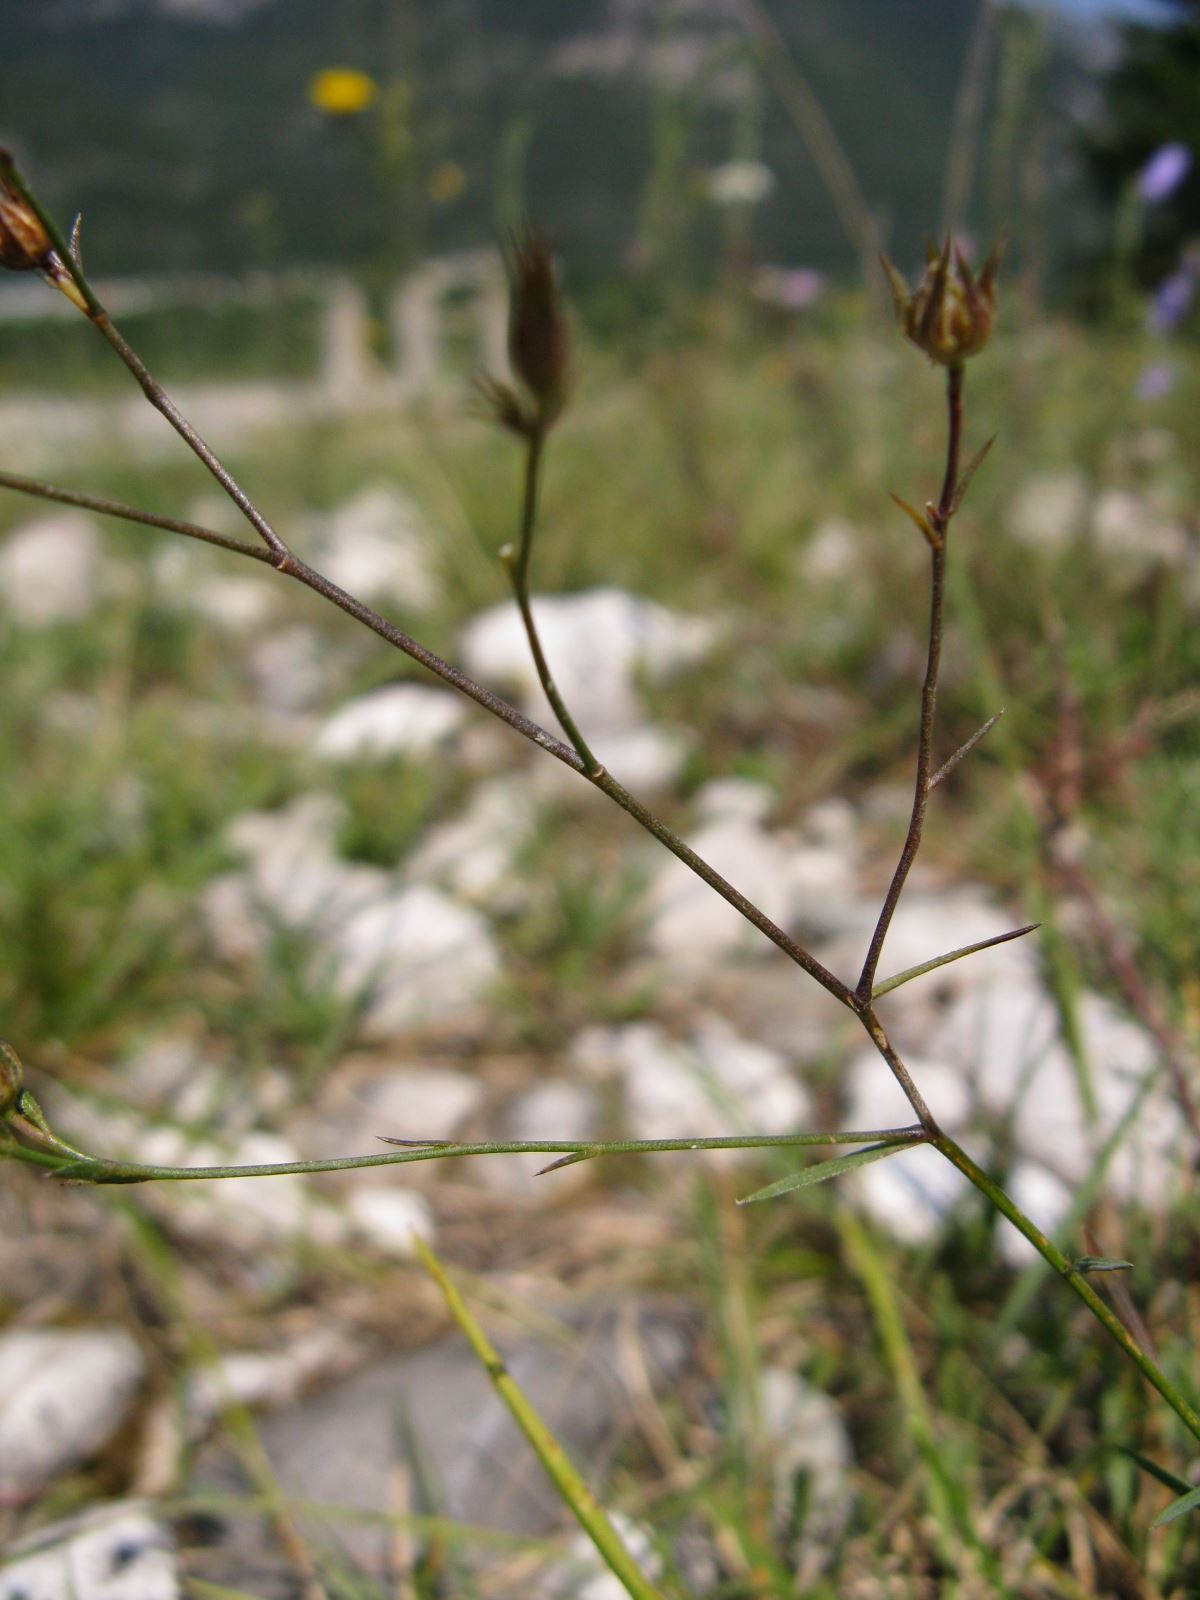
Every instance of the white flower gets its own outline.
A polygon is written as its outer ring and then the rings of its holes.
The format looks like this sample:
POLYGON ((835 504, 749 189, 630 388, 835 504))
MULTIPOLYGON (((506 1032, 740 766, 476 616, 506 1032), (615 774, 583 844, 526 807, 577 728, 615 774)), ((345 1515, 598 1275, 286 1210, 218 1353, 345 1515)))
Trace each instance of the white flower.
POLYGON ((765 199, 774 189, 776 181, 774 173, 764 163, 748 160, 730 160, 709 170, 708 177, 708 195, 714 203, 721 206, 754 205, 765 199))

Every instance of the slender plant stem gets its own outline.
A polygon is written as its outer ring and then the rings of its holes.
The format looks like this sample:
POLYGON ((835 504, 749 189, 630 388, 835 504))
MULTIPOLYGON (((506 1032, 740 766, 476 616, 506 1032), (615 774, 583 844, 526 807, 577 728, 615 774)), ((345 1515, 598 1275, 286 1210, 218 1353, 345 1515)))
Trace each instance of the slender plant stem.
POLYGON ((924 1133, 932 1137, 940 1131, 936 1122, 908 1069, 889 1039, 871 1006, 867 1005, 859 1011, 860 1020, 876 1048, 887 1064, 917 1115, 924 1133))
POLYGON ((32 208, 44 227, 59 257, 83 297, 87 317, 115 351, 136 379, 150 403, 165 418, 214 477, 277 558, 284 558, 288 552, 284 542, 199 434, 183 415, 161 384, 153 376, 114 325, 86 275, 80 257, 11 161, 6 158, 3 175, 32 208))
POLYGON ((161 384, 153 376, 115 326, 105 311, 91 317, 93 324, 118 355, 138 382, 151 405, 166 419, 217 481, 280 562, 287 560, 288 547, 233 476, 182 413, 161 384))
POLYGON ((174 532, 268 565, 275 565, 271 552, 258 545, 252 545, 229 537, 195 523, 141 510, 109 498, 58 487, 0 470, 0 488, 5 488, 34 497, 84 509, 166 531, 174 532))
POLYGON ((897 1145, 924 1143, 927 1134, 920 1125, 879 1130, 846 1130, 788 1135, 742 1135, 654 1140, 480 1142, 476 1143, 428 1142, 385 1153, 279 1163, 175 1167, 113 1161, 0 1139, 0 1157, 42 1167, 63 1177, 98 1183, 132 1183, 148 1181, 192 1181, 236 1177, 268 1177, 308 1174, 499 1154, 572 1155, 588 1159, 610 1155, 647 1154, 710 1150, 798 1148, 828 1145, 888 1143, 897 1145))
POLYGON ((607 1565, 634 1600, 660 1600, 659 1593, 646 1578, 584 1479, 521 1389, 437 1259, 419 1235, 414 1235, 414 1246, 422 1262, 438 1286, 453 1317, 507 1409, 529 1441, 564 1503, 568 1506, 607 1565))
POLYGON ((1065 1280, 1148 1381, 1168 1403, 1195 1438, 1200 1441, 1200 1415, 1139 1344, 1110 1307, 1092 1286, 1086 1275, 1027 1217, 1000 1186, 950 1137, 940 1132, 932 1136, 931 1142, 1022 1234, 1054 1270, 1065 1280))
POLYGON ((934 721, 943 636, 945 587, 946 542, 958 477, 963 411, 963 366, 954 364, 947 369, 948 436, 945 472, 939 501, 930 519, 938 538, 930 547, 931 571, 930 623, 926 670, 922 689, 913 805, 905 841, 877 921, 856 990, 859 1000, 865 1003, 870 999, 884 942, 911 868, 919 851, 931 784, 934 721))
POLYGON ((559 723, 582 762, 585 776, 594 782, 604 769, 590 748, 556 684, 543 648, 533 614, 529 586, 529 572, 539 493, 541 467, 546 436, 545 426, 540 422, 535 423, 527 440, 519 542, 518 547, 506 546, 501 554, 510 576, 515 599, 523 624, 539 681, 559 723))

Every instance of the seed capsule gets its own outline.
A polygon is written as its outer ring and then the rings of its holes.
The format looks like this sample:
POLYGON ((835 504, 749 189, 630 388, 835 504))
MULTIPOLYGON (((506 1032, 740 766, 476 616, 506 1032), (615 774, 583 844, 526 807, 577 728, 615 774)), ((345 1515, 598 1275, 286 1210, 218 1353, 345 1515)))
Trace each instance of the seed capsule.
POLYGON ((899 272, 886 256, 880 258, 891 287, 898 324, 906 336, 934 362, 955 367, 984 347, 991 333, 995 314, 997 273, 1000 256, 999 246, 989 254, 977 278, 962 253, 947 237, 941 252, 930 248, 928 267, 912 293, 899 272))

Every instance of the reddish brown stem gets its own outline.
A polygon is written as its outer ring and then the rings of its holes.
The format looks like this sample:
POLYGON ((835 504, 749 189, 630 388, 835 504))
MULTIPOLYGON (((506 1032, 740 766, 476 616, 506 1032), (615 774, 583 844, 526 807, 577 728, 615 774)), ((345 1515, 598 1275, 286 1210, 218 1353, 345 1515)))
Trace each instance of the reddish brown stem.
POLYGON ((962 428, 963 368, 956 364, 947 369, 947 399, 948 421, 946 466, 938 504, 930 518, 940 539, 931 548, 931 590, 928 650, 921 700, 914 798, 906 837, 874 930, 855 993, 859 1006, 869 1005, 883 946, 907 879, 920 848, 931 783, 934 721, 944 628, 946 542, 958 478, 962 428))

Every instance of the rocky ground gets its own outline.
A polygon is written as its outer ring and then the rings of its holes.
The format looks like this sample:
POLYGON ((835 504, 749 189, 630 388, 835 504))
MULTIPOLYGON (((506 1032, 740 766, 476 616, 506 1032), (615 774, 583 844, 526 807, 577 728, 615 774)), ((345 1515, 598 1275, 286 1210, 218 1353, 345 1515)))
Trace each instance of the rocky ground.
MULTIPOLYGON (((562 1543, 563 1513, 413 1259, 414 1233, 434 1242, 492 1326, 514 1372, 593 1479, 679 1488, 725 1421, 689 1213, 699 1173, 724 1213, 762 1170, 761 1158, 728 1152, 579 1165, 539 1177, 540 1158, 495 1156, 311 1176, 179 1184, 97 1194, 6 1170, 0 1243, 0 1598, 11 1600, 168 1600, 189 1579, 261 1596, 386 1590, 425 1548, 473 1565, 482 1594, 608 1599, 613 1584, 562 1543), (470 1537, 406 1517, 468 1525, 470 1537)), ((351 693, 345 657, 265 572, 238 573, 166 542, 151 557, 156 606, 205 625, 243 665, 253 698, 234 712, 180 701, 172 715, 215 741, 252 734, 301 776, 274 805, 232 816, 193 908, 205 981, 254 992, 264 973, 281 973, 336 1018, 334 1057, 306 1084, 270 1061, 249 1072, 197 1014, 126 1032, 102 1060, 47 1056, 44 1101, 56 1128, 92 1152, 172 1165, 275 1162, 373 1152, 380 1135, 419 1140, 647 1138, 889 1125, 911 1120, 886 1068, 836 1006, 709 890, 555 763, 521 747, 448 690, 406 674, 351 693), (577 976, 584 1001, 569 1024, 511 1026, 513 930, 545 912, 535 866, 549 839, 570 853, 596 848, 592 913, 612 917, 602 984, 589 985, 586 939, 577 976), (357 818, 351 784, 405 768, 451 776, 453 801, 393 853, 348 850, 357 818)), ((1005 1168, 1015 1198, 1051 1233, 1099 1180, 1117 1204, 1150 1197, 1165 1211, 1181 1188, 1183 1127, 1151 1037, 1107 995, 1081 992, 1070 1039, 1035 937, 1000 946, 895 991, 882 1010, 936 1115, 981 1158, 1005 1168)), ((718 775, 693 788, 681 817, 688 842, 837 972, 855 972, 869 938, 907 795, 889 783, 788 813, 764 780, 718 775)), ((689 616, 615 586, 537 600, 535 609, 560 688, 601 759, 633 790, 675 808, 692 736, 652 715, 654 688, 699 668, 730 626, 727 615, 689 616)), ((823 1391, 815 1348, 767 1326, 759 1388, 770 1497, 790 1507, 802 1477, 808 1488, 793 1535, 796 1571, 816 1576, 856 1496, 855 1441, 839 1396, 823 1391)), ((379 483, 311 523, 307 547, 330 576, 370 601, 417 618, 439 605, 444 578, 420 514, 395 487, 379 483)), ((21 600, 9 625, 27 631, 84 628, 128 583, 99 526, 84 513, 53 512, 16 526, 0 548, 0 590, 21 600)), ((1014 501, 1011 536, 1044 544, 1086 522, 1128 567, 1180 559, 1187 532, 1058 474, 1014 501), (1121 535, 1134 521, 1152 531, 1133 552, 1121 535)), ((982 883, 937 865, 919 867, 886 943, 885 976, 1023 921, 982 883)), ((843 1194, 906 1247, 928 1245, 972 1204, 964 1183, 932 1152, 916 1149, 845 1179, 843 1194)), ((514 610, 499 604, 460 626, 455 659, 550 724, 514 610)), ((666 1553, 650 1516, 628 1533, 703 1593, 737 1565, 711 1529, 684 1520, 666 1553)), ((834 521, 808 543, 809 583, 838 583, 854 531, 834 521)), ((83 731, 96 713, 86 696, 61 692, 45 708, 55 728, 83 731)), ((145 829, 151 799, 130 779, 113 826, 145 829)), ((1027 1261, 1022 1239, 1002 1227, 996 1247, 1009 1266, 1027 1261)))

